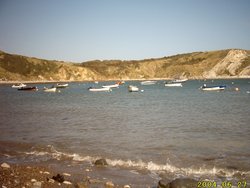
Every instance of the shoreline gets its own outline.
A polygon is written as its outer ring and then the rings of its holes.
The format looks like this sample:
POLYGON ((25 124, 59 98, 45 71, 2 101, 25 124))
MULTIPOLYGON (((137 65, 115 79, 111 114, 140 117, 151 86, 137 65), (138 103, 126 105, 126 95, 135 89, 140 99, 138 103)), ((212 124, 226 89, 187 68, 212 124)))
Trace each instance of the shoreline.
MULTIPOLYGON (((72 83, 89 82, 93 82, 97 81, 100 82, 104 82, 121 81, 142 81, 153 80, 157 81, 164 80, 174 80, 174 78, 148 78, 146 79, 116 79, 94 80, 36 80, 30 80, 26 81, 26 80, 0 81, 0 85, 15 84, 19 83, 36 84, 57 83, 72 83)), ((221 80, 225 79, 226 80, 234 79, 238 80, 243 79, 250 79, 250 76, 244 77, 240 77, 236 76, 238 77, 225 77, 207 78, 188 78, 188 80, 221 80)))
POLYGON ((119 187, 123 188, 138 187, 157 187, 158 181, 153 181, 148 177, 141 178, 139 185, 137 181, 138 176, 144 176, 142 175, 134 174, 130 178, 126 177, 126 173, 123 169, 118 169, 119 173, 112 175, 104 171, 109 171, 109 166, 94 166, 90 168, 86 166, 83 168, 79 169, 75 167, 74 171, 73 171, 66 167, 60 166, 62 167, 52 164, 35 164, 31 163, 27 164, 22 164, 10 163, 2 162, 0 168, 0 182, 1 188, 18 187, 46 188, 55 188, 59 187, 76 188, 102 187, 109 188, 119 187))

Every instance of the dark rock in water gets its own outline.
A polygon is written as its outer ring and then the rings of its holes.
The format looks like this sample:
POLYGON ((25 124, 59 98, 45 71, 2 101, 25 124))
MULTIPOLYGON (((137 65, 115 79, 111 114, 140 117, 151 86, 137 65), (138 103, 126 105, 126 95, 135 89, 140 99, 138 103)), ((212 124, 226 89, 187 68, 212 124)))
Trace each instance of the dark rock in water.
POLYGON ((170 188, 170 182, 167 180, 163 179, 158 182, 158 187, 156 188, 170 188))
POLYGON ((58 182, 61 183, 65 182, 64 181, 64 176, 59 174, 57 174, 57 175, 52 177, 52 179, 53 179, 58 182))
POLYGON ((160 180, 158 184, 158 188, 193 188, 197 187, 198 183, 197 181, 192 179, 185 178, 183 179, 176 179, 171 182, 164 180, 160 180))
POLYGON ((107 166, 108 164, 106 160, 104 159, 100 159, 96 160, 94 164, 97 166, 107 166))

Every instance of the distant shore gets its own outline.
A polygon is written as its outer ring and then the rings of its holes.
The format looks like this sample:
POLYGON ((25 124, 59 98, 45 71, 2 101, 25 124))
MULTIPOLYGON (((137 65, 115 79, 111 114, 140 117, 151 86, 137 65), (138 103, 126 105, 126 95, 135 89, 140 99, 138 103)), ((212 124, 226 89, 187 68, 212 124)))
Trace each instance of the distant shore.
MULTIPOLYGON (((141 79, 116 79, 100 80, 96 79, 98 80, 27 80, 29 81, 25 80, 7 81, 0 81, 0 84, 14 84, 21 83, 34 84, 38 84, 55 83, 66 83, 83 82, 96 82, 94 81, 103 82, 107 82, 123 81, 137 81, 154 80, 158 81, 163 80, 174 80, 174 78, 143 78, 141 79)), ((250 79, 250 76, 246 76, 242 77, 234 76, 236 77, 225 77, 207 78, 188 78, 188 80, 212 80, 229 79, 250 79)))

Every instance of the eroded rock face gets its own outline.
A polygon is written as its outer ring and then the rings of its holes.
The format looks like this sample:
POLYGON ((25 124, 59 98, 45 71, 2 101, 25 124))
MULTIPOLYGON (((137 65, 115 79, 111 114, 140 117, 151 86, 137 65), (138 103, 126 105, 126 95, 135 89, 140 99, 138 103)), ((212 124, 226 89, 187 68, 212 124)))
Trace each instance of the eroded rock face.
POLYGON ((247 52, 244 50, 230 50, 225 58, 224 58, 218 63, 209 71, 204 73, 203 76, 207 78, 215 78, 219 76, 236 76, 237 74, 238 69, 242 66, 243 61, 248 57, 247 52))

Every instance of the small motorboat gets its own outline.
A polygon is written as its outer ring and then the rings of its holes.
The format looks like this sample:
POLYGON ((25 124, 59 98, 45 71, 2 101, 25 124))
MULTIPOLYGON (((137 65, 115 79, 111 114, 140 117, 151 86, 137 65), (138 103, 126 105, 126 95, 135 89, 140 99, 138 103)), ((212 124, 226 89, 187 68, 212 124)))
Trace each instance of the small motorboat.
POLYGON ((31 87, 26 87, 28 86, 24 87, 18 88, 19 91, 36 91, 39 89, 35 86, 31 87))
POLYGON ((44 92, 56 92, 57 88, 56 87, 52 87, 50 88, 44 87, 43 91, 44 89, 44 92))
POLYGON ((166 85, 164 86, 169 87, 182 87, 182 83, 179 83, 169 82, 164 84, 166 85))
POLYGON ((18 84, 12 85, 12 88, 20 88, 28 86, 22 83, 20 83, 18 84))
POLYGON ((173 83, 182 83, 187 81, 189 79, 176 79, 174 80, 170 81, 173 83))
POLYGON ((112 85, 107 85, 101 86, 104 88, 118 88, 119 86, 119 84, 114 84, 112 85))
POLYGON ((142 80, 141 85, 152 85, 156 84, 157 81, 147 80, 149 81, 143 81, 142 80))
POLYGON ((128 87, 128 91, 131 92, 138 92, 139 90, 140 89, 136 86, 130 85, 128 87))
POLYGON ((94 92, 100 92, 104 91, 107 92, 112 91, 110 87, 96 88, 89 87, 88 90, 94 92))
POLYGON ((62 84, 57 83, 56 86, 56 88, 65 88, 69 86, 69 84, 68 83, 62 84))
POLYGON ((225 85, 215 86, 208 86, 205 84, 201 87, 200 88, 201 90, 206 91, 220 91, 225 90, 226 86, 225 85))

